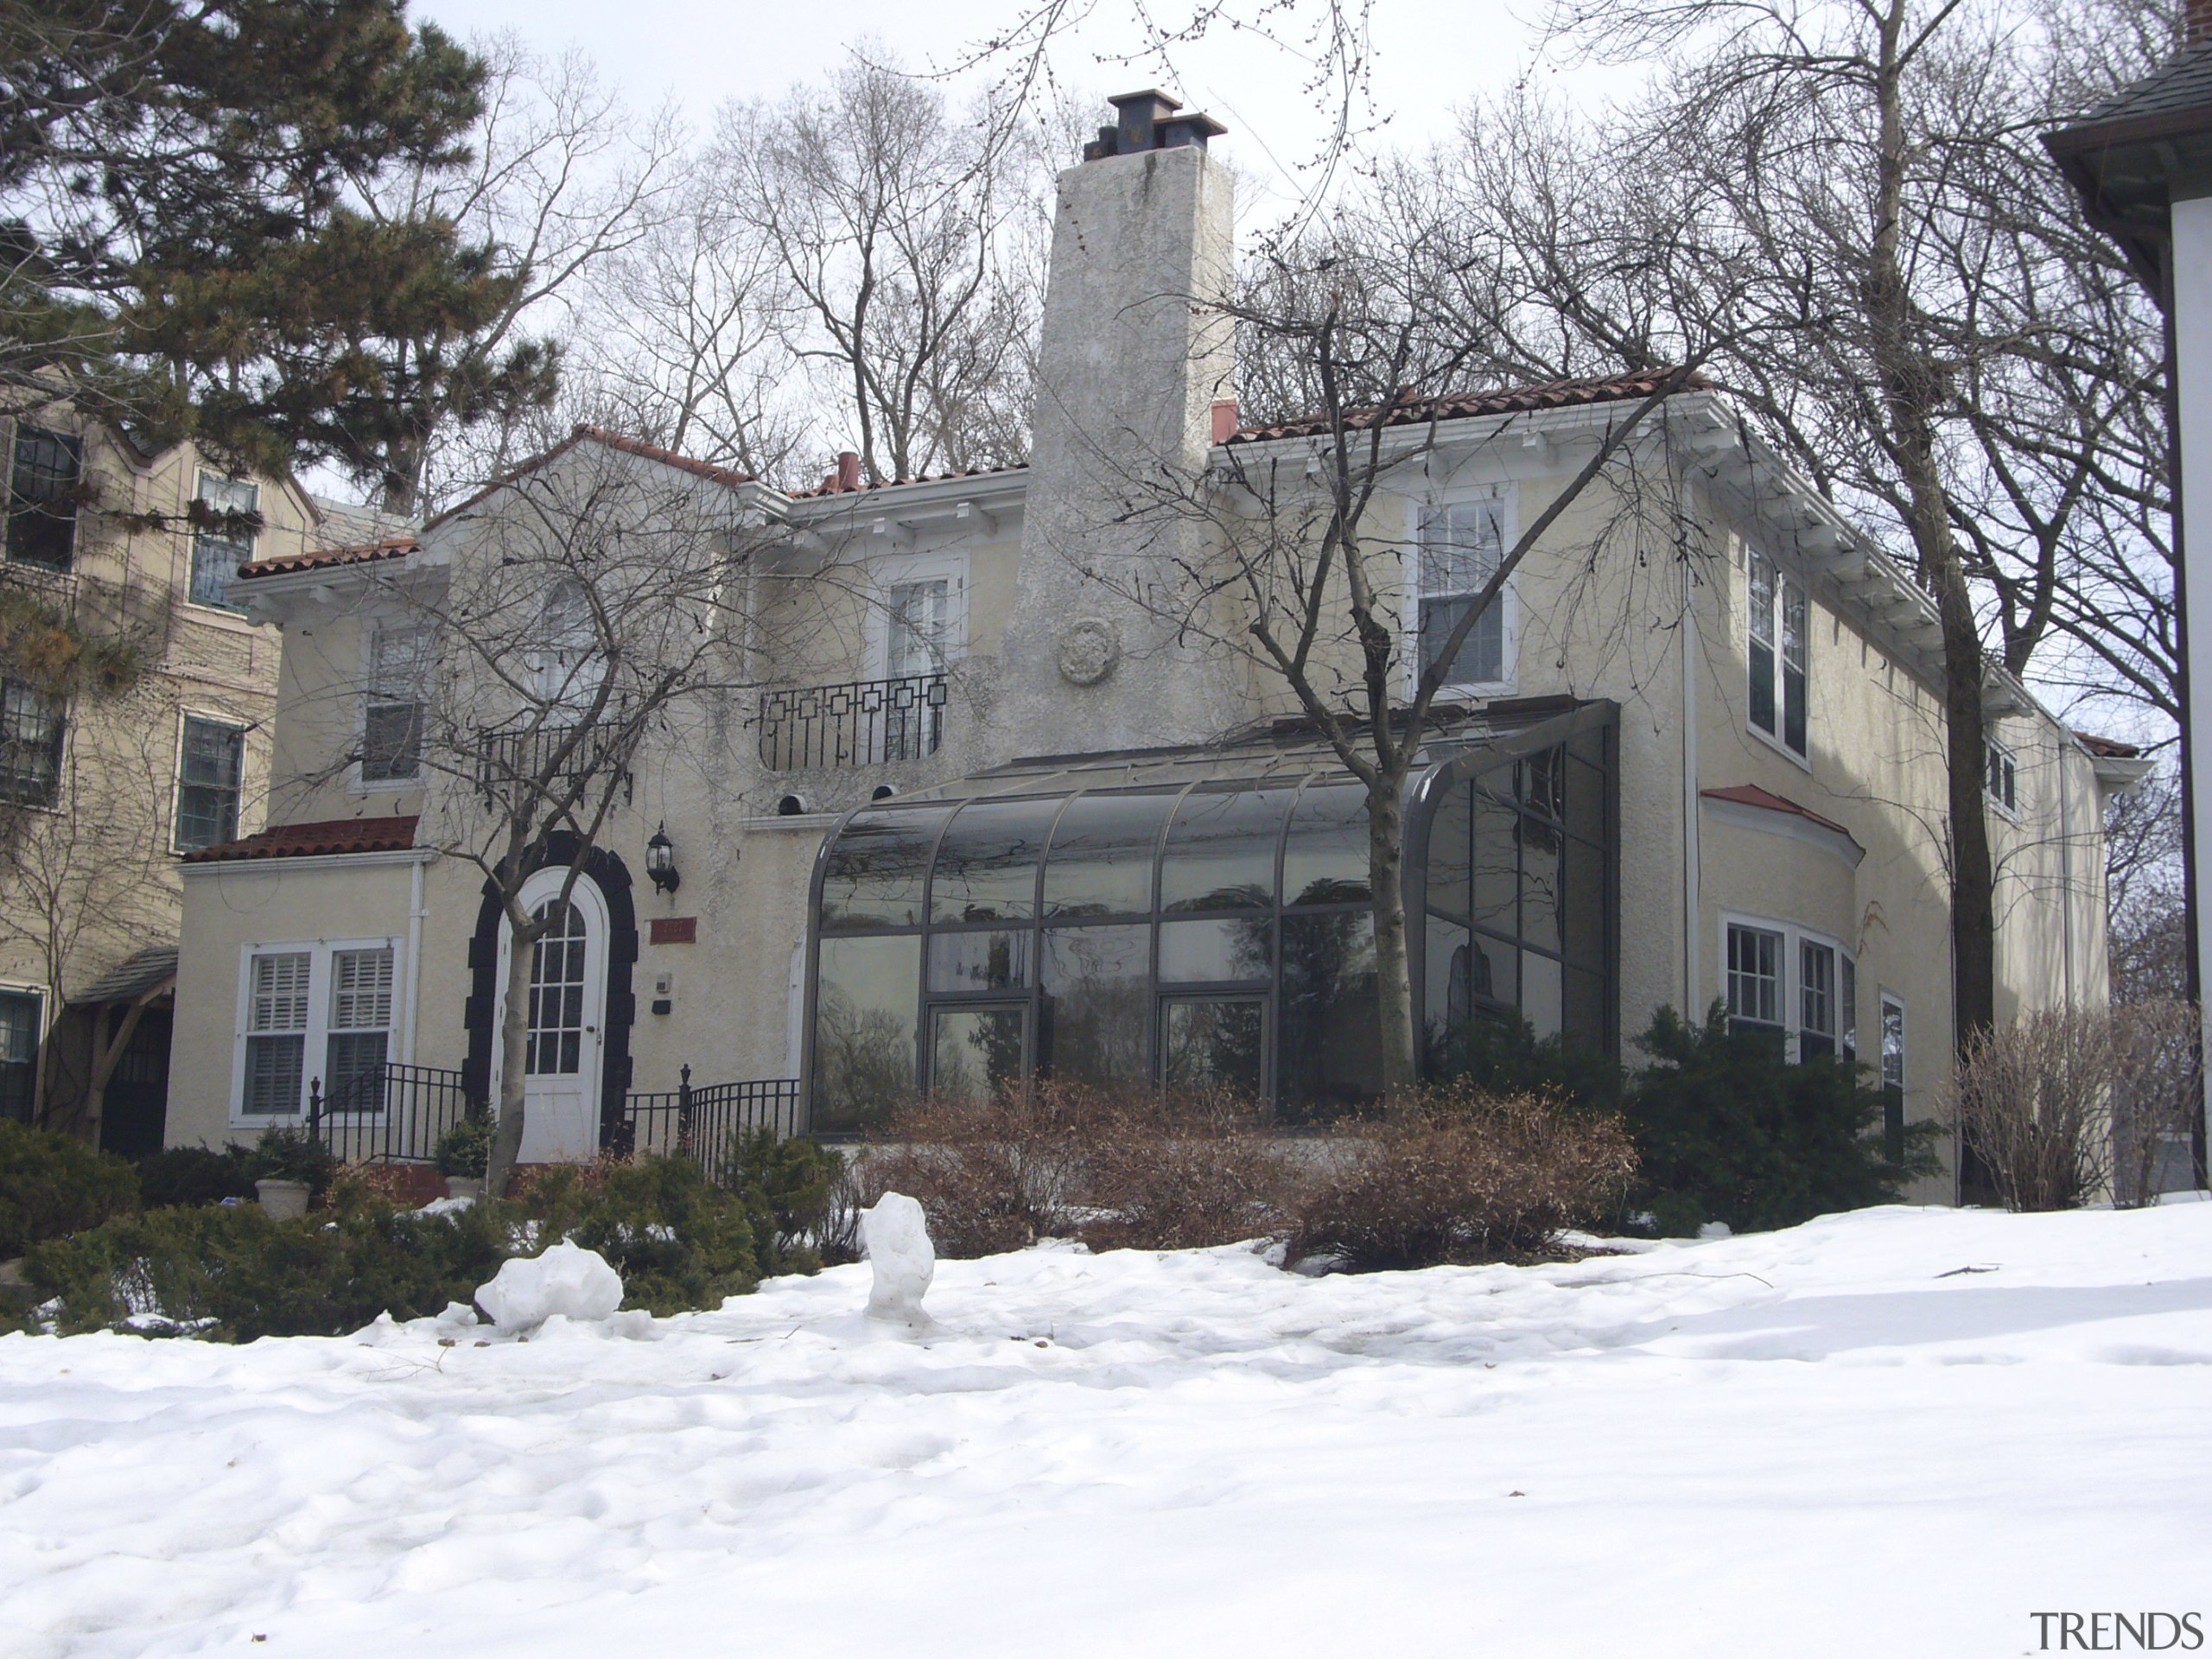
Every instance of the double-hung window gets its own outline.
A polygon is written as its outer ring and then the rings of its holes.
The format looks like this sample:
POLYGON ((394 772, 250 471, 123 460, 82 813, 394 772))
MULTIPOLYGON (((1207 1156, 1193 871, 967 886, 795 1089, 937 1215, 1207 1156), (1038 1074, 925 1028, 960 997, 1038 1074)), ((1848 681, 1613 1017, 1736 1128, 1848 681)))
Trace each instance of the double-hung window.
MULTIPOLYGON (((1420 668, 1424 674, 1442 658, 1456 629, 1497 573, 1503 558, 1504 503, 1496 498, 1424 507, 1420 517, 1417 594, 1420 668)), ((1507 681, 1505 596, 1501 590, 1471 625, 1444 672, 1442 684, 1452 687, 1497 685, 1507 681)))
POLYGON ((421 767, 423 700, 429 667, 430 630, 423 626, 378 627, 372 635, 363 721, 360 778, 363 784, 410 781, 418 778, 421 767))
POLYGON ((1783 1028, 1783 964, 1784 938, 1781 931, 1732 923, 1727 927, 1727 1005, 1732 1027, 1738 1030, 1759 1029, 1780 1032, 1783 1028))
POLYGON ((249 946, 245 963, 237 1117, 241 1121, 299 1116, 315 1096, 326 1112, 345 1115, 382 1111, 385 1101, 374 1077, 391 1057, 394 1027, 396 950, 391 940, 363 940, 249 946))
POLYGON ((240 564, 252 560, 258 518, 258 486, 250 481, 232 479, 201 469, 197 478, 190 596, 196 604, 235 610, 228 588, 240 564))
POLYGON ((943 673, 948 661, 951 583, 948 578, 938 576, 892 583, 887 594, 887 677, 900 678, 943 673))
POLYGON ((548 706, 550 723, 559 724, 564 717, 582 715, 588 709, 606 674, 606 662, 598 647, 598 634, 591 591, 580 577, 557 576, 547 589, 538 624, 538 637, 529 657, 537 700, 548 706))
POLYGON ((1802 584, 1783 573, 1770 557, 1753 550, 1749 561, 1747 710, 1751 725, 1800 757, 1808 755, 1808 601, 1802 584))
POLYGON ((1993 739, 1986 741, 1985 789, 1990 802, 2007 816, 2016 814, 2018 808, 2018 763, 2014 753, 2004 745, 1993 739))
POLYGON ((175 827, 175 848, 180 852, 190 852, 238 838, 245 734, 243 728, 188 715, 183 721, 175 827))
POLYGON ((1802 1060, 1837 1053, 1840 1012, 1837 978, 1837 952, 1832 945, 1805 938, 1799 944, 1799 1054, 1802 1060))
POLYGON ((14 804, 51 807, 56 804, 66 721, 61 702, 27 683, 11 679, 0 682, 0 799, 14 804))
POLYGON ((287 950, 255 954, 249 962, 244 1077, 239 1114, 249 1118, 296 1115, 302 1111, 314 951, 308 950, 287 950))
POLYGON ((14 435, 5 530, 5 551, 10 561, 38 565, 54 570, 68 570, 72 563, 81 467, 81 442, 77 437, 19 423, 14 435))

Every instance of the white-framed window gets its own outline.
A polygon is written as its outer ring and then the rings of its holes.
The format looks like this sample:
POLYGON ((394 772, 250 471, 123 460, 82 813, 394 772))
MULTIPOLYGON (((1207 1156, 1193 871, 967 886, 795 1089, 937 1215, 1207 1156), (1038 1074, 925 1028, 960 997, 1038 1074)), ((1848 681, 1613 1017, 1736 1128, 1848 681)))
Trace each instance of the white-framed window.
POLYGON ((230 610, 237 610, 227 588, 239 565, 252 561, 257 533, 241 521, 241 515, 258 515, 258 487, 254 482, 230 478, 202 468, 198 472, 195 499, 210 522, 194 527, 189 594, 194 603, 230 610))
POLYGON ((398 967, 396 941, 386 938, 325 940, 249 944, 242 954, 233 1122, 240 1124, 300 1118, 316 1093, 327 1110, 345 1114, 382 1110, 382 1096, 365 1080, 391 1056, 398 967))
POLYGON ((1805 588, 1766 555, 1752 550, 1748 560, 1747 652, 1747 717, 1751 727, 1802 760, 1808 756, 1809 607, 1805 588))
MULTIPOLYGON (((1497 573, 1503 558, 1509 506, 1503 493, 1472 499, 1425 505, 1419 510, 1416 541, 1415 651, 1413 654, 1414 675, 1425 674, 1449 645, 1451 635, 1497 573)), ((1513 643, 1509 616, 1509 591, 1501 589, 1471 627, 1444 674, 1443 685, 1456 689, 1504 686, 1511 681, 1513 643)))
POLYGON ((606 673, 605 658, 601 653, 590 589, 582 578, 566 575, 556 576, 548 587, 537 626, 537 633, 526 657, 536 698, 554 708, 582 711, 588 708, 606 673))
POLYGON ((189 852, 236 840, 238 830, 245 728, 206 716, 187 714, 181 720, 174 845, 177 853, 189 852))
POLYGON ((1905 1085, 1906 1040, 1906 1008, 1902 999, 1885 990, 1880 999, 1880 1052, 1879 1068, 1882 1088, 1886 1091, 1893 1090, 1901 1100, 1905 1085))
POLYGON ((27 683, 11 678, 0 681, 0 802, 48 808, 57 804, 67 712, 64 702, 27 683))
POLYGON ((1856 961, 1834 938, 1786 922, 1752 918, 1725 917, 1722 965, 1727 1013, 1733 1029, 1769 1031, 1781 1039, 1790 1058, 1800 1060, 1831 1055, 1856 1060, 1856 961))
POLYGON ((964 647, 966 560, 960 554, 929 554, 880 561, 874 574, 878 599, 871 622, 871 660, 877 678, 899 679, 940 674, 959 658, 964 647))
POLYGON ((370 638, 362 728, 359 777, 364 785, 414 782, 420 775, 423 703, 430 666, 433 631, 426 626, 378 624, 370 638))
POLYGON ((1986 740, 1985 791, 1991 804, 2008 817, 2018 816, 2018 758, 2009 747, 1993 738, 1986 740))
POLYGON ((1779 1028, 1783 1026, 1784 935, 1777 930, 1732 922, 1726 928, 1726 989, 1728 1013, 1733 1025, 1779 1028))

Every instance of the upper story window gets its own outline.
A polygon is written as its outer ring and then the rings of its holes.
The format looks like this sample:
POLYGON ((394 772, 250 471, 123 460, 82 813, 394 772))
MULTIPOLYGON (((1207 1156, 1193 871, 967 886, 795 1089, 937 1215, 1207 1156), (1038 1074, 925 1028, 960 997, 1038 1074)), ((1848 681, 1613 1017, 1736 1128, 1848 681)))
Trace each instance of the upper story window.
POLYGON ((18 423, 15 430, 5 532, 5 550, 8 559, 65 571, 72 563, 81 468, 81 442, 77 437, 18 423))
POLYGON ((359 779, 365 784, 410 781, 420 775, 424 693, 429 674, 432 632, 426 626, 378 626, 372 636, 363 724, 359 779))
POLYGON ((188 715, 183 722, 175 838, 177 851, 188 852, 232 841, 238 836, 243 766, 245 728, 188 715))
POLYGON ((538 622, 538 635, 528 656, 535 697, 547 705, 581 711, 589 705, 605 674, 605 659, 600 655, 591 593, 582 578, 560 576, 549 588, 538 622))
POLYGON ((1803 584, 1783 572, 1766 555, 1753 551, 1749 561, 1748 642, 1748 713, 1751 725, 1801 758, 1807 755, 1808 604, 1803 584))
POLYGON ((952 582, 949 576, 927 576, 892 583, 887 595, 886 678, 901 678, 943 673, 950 658, 952 582))
POLYGON ((2008 816, 2018 811, 2018 762, 2015 755, 2008 747, 1993 739, 1986 741, 1985 785, 1989 800, 2008 816))
POLYGON ((0 799, 16 804, 50 807, 56 804, 66 721, 63 703, 22 681, 9 680, 0 683, 0 799))
MULTIPOLYGON (((1419 664, 1424 674, 1437 662, 1459 623, 1497 571, 1503 558, 1504 504, 1500 499, 1490 499, 1425 507, 1421 514, 1418 555, 1419 664)), ((1494 685, 1506 682, 1505 595, 1500 593, 1468 631, 1443 678, 1446 686, 1494 685)))
POLYGON ((244 516, 258 514, 258 486, 250 481, 232 479, 201 469, 198 474, 196 500, 216 521, 198 526, 194 532, 190 597, 194 603, 228 609, 236 609, 227 588, 239 565, 252 560, 257 533, 240 519, 244 516))

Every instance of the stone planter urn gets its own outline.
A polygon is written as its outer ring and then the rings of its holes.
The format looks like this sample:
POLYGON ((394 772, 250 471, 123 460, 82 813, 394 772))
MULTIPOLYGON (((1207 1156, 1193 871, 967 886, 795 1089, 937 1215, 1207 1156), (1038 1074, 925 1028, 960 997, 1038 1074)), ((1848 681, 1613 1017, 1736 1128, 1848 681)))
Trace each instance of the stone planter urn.
POLYGON ((307 1182, 276 1179, 262 1179, 255 1181, 258 1200, 264 1212, 273 1219, 279 1220, 299 1217, 306 1212, 310 1189, 307 1182))
POLYGON ((483 1197, 484 1178, 449 1175, 445 1179, 448 1199, 476 1201, 483 1197))

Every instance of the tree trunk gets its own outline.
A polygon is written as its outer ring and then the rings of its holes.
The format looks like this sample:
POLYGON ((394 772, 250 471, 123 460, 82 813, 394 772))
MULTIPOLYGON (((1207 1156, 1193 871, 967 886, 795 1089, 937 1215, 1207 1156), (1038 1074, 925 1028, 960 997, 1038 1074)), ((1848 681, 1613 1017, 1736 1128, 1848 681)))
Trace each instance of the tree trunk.
POLYGON ((1955 1047, 1959 1053, 1994 1023, 1994 931, 1993 870, 1984 798, 1986 754, 1980 643, 1965 583, 1955 563, 1939 596, 1945 648, 1945 691, 1949 831, 1953 871, 1952 915, 1955 1047))
POLYGON ((536 939, 533 931, 511 928, 506 984, 499 1027, 501 1061, 497 1116, 487 1156, 485 1192, 490 1198, 504 1196, 518 1156, 524 1134, 526 1051, 529 1026, 529 1002, 536 939))
POLYGON ((1419 1027, 1413 1004, 1402 875, 1402 808, 1396 788, 1389 785, 1369 797, 1370 872, 1374 898, 1374 929, 1376 969, 1378 1035, 1384 1092, 1391 1096, 1412 1088, 1419 1079, 1416 1042, 1419 1027))

